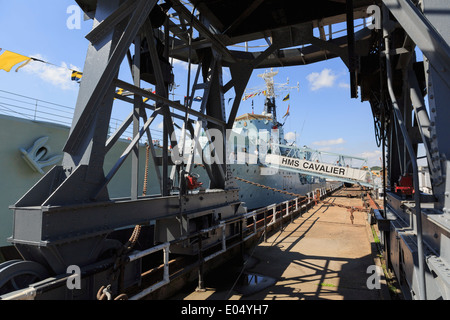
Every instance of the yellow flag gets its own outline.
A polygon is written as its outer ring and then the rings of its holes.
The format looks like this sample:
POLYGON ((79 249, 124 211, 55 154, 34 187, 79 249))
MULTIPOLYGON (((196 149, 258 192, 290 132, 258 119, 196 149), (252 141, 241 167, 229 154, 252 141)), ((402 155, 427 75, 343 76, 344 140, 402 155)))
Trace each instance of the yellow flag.
POLYGON ((73 81, 77 81, 81 80, 83 73, 78 71, 73 70, 72 72, 71 79, 73 81))
POLYGON ((21 62, 26 61, 26 62, 17 68, 16 71, 22 67, 26 64, 31 60, 31 58, 12 52, 5 50, 5 52, 1 55, 0 56, 0 70, 4 70, 9 73, 11 69, 17 64, 21 62))
MULTIPOLYGON (((119 95, 123 95, 122 94, 124 90, 125 89, 119 88, 115 93, 119 95)), ((116 99, 115 97, 114 100, 116 99)))

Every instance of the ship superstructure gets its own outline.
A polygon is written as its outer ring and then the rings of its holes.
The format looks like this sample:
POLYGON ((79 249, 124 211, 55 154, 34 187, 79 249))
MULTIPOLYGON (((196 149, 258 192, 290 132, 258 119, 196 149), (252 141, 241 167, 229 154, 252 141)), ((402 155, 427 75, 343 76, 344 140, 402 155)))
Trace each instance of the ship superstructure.
MULTIPOLYGON (((317 178, 285 170, 273 168, 266 165, 265 157, 269 154, 287 155, 289 149, 285 147, 287 143, 284 134, 283 124, 278 121, 277 114, 276 96, 281 93, 299 87, 289 87, 289 80, 284 84, 276 84, 273 79, 279 72, 272 69, 258 75, 265 81, 265 87, 257 89, 248 89, 243 99, 262 93, 265 97, 264 109, 261 114, 247 113, 236 118, 233 129, 232 141, 228 141, 229 161, 232 175, 238 177, 237 182, 239 187, 241 199, 249 209, 265 206, 292 198, 292 194, 303 195, 319 187, 323 187, 326 183, 325 179, 317 178)), ((311 153, 305 152, 299 156, 310 158, 311 153)))
MULTIPOLYGON (((285 98, 289 97, 291 88, 298 90, 299 86, 289 86, 289 79, 283 84, 275 83, 274 78, 279 72, 272 69, 257 75, 264 80, 265 86, 245 90, 243 101, 262 94, 265 96, 264 110, 259 114, 255 113, 246 113, 236 118, 230 134, 228 135, 226 161, 229 166, 230 173, 239 189, 239 197, 246 207, 251 210, 288 200, 298 196, 302 196, 318 188, 322 188, 334 182, 348 182, 373 187, 373 180, 367 170, 360 170, 366 163, 367 159, 320 151, 305 147, 299 147, 293 143, 286 140, 283 126, 286 119, 282 123, 278 121, 276 98, 282 94, 285 98), (310 164, 308 168, 289 165, 298 163, 304 161, 310 164), (355 168, 355 160, 360 162, 355 168)), ((208 176, 201 165, 195 171, 199 180, 206 187, 209 183, 208 176)), ((213 150, 209 146, 207 136, 202 136, 201 143, 203 154, 210 154, 213 150)), ((289 110, 283 117, 284 119, 289 115, 289 110)), ((216 144, 215 149, 219 149, 216 144)))

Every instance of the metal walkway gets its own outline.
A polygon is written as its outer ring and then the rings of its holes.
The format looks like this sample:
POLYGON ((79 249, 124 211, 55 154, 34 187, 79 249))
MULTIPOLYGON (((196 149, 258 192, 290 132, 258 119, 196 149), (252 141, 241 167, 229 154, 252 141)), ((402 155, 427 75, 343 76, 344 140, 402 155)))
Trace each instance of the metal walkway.
POLYGON ((380 263, 376 256, 374 241, 367 218, 367 214, 361 211, 354 213, 354 220, 349 219, 349 212, 341 207, 328 204, 330 202, 343 206, 361 206, 362 202, 355 192, 361 189, 357 187, 339 190, 329 197, 326 202, 312 207, 283 228, 257 245, 254 251, 250 250, 245 270, 242 274, 249 276, 250 283, 244 284, 239 282, 232 286, 236 281, 236 274, 225 268, 216 271, 221 277, 210 276, 205 282, 206 291, 185 292, 174 296, 174 300, 321 300, 386 300, 390 299, 383 273, 380 275, 379 288, 369 278, 380 263), (350 193, 354 195, 350 198, 346 195, 350 193))

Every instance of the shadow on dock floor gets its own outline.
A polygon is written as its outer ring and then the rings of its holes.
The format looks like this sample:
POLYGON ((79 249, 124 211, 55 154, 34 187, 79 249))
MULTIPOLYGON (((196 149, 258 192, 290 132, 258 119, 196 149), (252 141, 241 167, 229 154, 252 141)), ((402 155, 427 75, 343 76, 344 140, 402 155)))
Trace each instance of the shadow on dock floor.
MULTIPOLYGON (((261 242, 247 252, 251 257, 244 265, 238 261, 230 261, 205 277, 206 292, 186 291, 177 295, 172 299, 195 300, 363 300, 380 300, 389 299, 383 275, 380 275, 380 288, 369 289, 375 284, 376 254, 373 250, 373 238, 367 220, 367 212, 353 212, 354 220, 349 219, 350 213, 347 209, 323 203, 312 208, 279 231, 267 238, 267 242, 261 242), (255 276, 250 284, 246 285, 241 281, 247 281, 255 276)), ((352 206, 361 206, 361 199, 357 197, 345 197, 341 195, 327 200, 330 202, 352 206)))

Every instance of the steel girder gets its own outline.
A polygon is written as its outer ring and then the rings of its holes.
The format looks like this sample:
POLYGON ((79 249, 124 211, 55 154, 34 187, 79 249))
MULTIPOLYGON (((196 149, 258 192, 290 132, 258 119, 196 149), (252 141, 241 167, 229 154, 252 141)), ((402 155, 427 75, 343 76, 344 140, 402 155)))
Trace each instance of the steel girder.
MULTIPOLYGON (((383 0, 383 2, 418 48, 423 52, 428 95, 430 126, 426 128, 430 134, 429 143, 426 145, 431 176, 435 195, 438 199, 438 208, 450 213, 450 197, 444 194, 450 190, 446 172, 450 162, 446 159, 450 153, 450 143, 448 129, 448 119, 450 119, 450 112, 446 105, 450 95, 450 39, 449 35, 450 23, 444 12, 449 9, 449 1, 421 1, 423 9, 413 4, 412 0, 383 0), (440 15, 435 13, 440 11, 444 13, 440 15)), ((415 85, 413 90, 417 91, 417 86, 415 85)), ((417 98, 417 94, 414 102, 418 103, 417 98)))
POLYGON ((449 80, 447 68, 450 58, 448 31, 450 27, 449 22, 436 13, 441 11, 443 15, 450 9, 450 3, 443 1, 420 1, 418 5, 408 0, 383 0, 383 39, 380 66, 381 88, 379 96, 374 96, 374 104, 379 104, 379 110, 384 110, 388 119, 385 124, 388 153, 388 177, 389 181, 384 218, 390 221, 390 229, 386 231, 385 245, 388 259, 405 291, 408 298, 417 299, 449 299, 450 277, 441 271, 450 265, 450 248, 448 240, 450 235, 450 225, 448 221, 448 180, 446 176, 448 165, 447 157, 449 144, 448 137, 448 113, 447 102, 449 98, 449 80), (419 143, 423 145, 432 181, 433 195, 425 195, 419 190, 417 155, 419 143), (394 186, 405 174, 413 177, 414 194, 410 196, 398 194, 394 186), (416 61, 415 45, 424 53, 424 62, 416 61), (428 98, 428 106, 423 102, 426 94, 428 98), (390 12, 394 20, 390 19, 390 12))
MULTIPOLYGON (((163 227, 175 223, 184 233, 189 232, 188 215, 210 215, 218 209, 232 213, 240 210, 236 189, 228 189, 229 184, 226 166, 212 166, 207 169, 212 185, 221 189, 209 197, 210 202, 205 209, 199 195, 186 195, 184 199, 170 194, 175 178, 179 177, 182 167, 174 168, 169 176, 169 137, 174 148, 179 142, 173 136, 173 118, 184 120, 184 129, 199 134, 202 129, 214 128, 223 131, 232 126, 246 85, 253 69, 284 65, 298 65, 339 57, 349 66, 348 37, 327 40, 312 37, 312 27, 322 27, 329 22, 346 21, 343 12, 321 20, 272 28, 269 34, 254 33, 232 37, 218 32, 205 17, 196 18, 179 0, 169 0, 179 19, 179 25, 167 18, 160 31, 152 27, 148 18, 157 1, 136 0, 118 1, 77 1, 88 14, 96 20, 94 28, 87 36, 90 42, 71 132, 65 147, 64 165, 55 167, 14 205, 15 225, 12 240, 27 259, 38 261, 59 272, 70 261, 83 265, 94 261, 107 246, 105 240, 109 233, 119 228, 161 220, 163 227), (163 164, 157 179, 162 194, 155 197, 138 197, 134 179, 130 199, 116 200, 108 198, 107 185, 125 157, 131 156, 134 162, 133 176, 137 174, 136 144, 144 134, 151 141, 149 126, 157 115, 164 118, 164 153, 159 160, 152 148, 153 162, 163 164), (190 93, 202 87, 205 104, 199 112, 188 106, 168 99, 164 66, 161 59, 169 56, 201 65, 203 84, 197 78, 190 93), (155 94, 140 87, 142 61, 130 59, 133 84, 117 79, 120 64, 133 44, 137 53, 142 49, 144 38, 150 39, 154 33, 164 39, 165 48, 162 58, 153 42, 146 44, 154 74, 155 94), (111 172, 104 174, 102 166, 105 155, 124 129, 133 122, 134 139, 111 172), (107 131, 114 97, 133 104, 133 111, 114 135, 108 138, 107 131), (229 50, 229 44, 272 36, 273 40, 265 51, 254 53, 229 50), (234 88, 235 98, 228 119, 223 106, 223 93, 234 88), (221 75, 221 67, 229 67, 233 80, 223 85, 221 75), (133 98, 115 94, 116 87, 131 91, 133 98), (195 40, 189 37, 189 28, 195 28, 199 35, 195 40), (154 105, 142 102, 143 97, 155 101, 154 105), (300 49, 291 47, 310 43, 310 46, 300 49), (187 210, 186 203, 192 200, 192 208, 187 210), (140 117, 144 122, 144 126, 137 125, 140 117), (74 252, 78 252, 74 257, 67 259, 74 252), (187 201, 180 206, 180 199, 187 201), (175 34, 169 38, 169 30, 175 34), (154 112, 147 116, 148 109, 154 112)), ((410 220, 409 226, 394 227, 396 234, 403 236, 401 228, 409 228, 421 236, 420 223, 424 218, 423 237, 428 244, 417 254, 411 249, 411 271, 418 265, 419 271, 412 271, 412 286, 422 299, 433 285, 424 286, 422 256, 429 254, 428 248, 449 263, 448 249, 449 227, 445 217, 450 207, 449 197, 450 183, 445 174, 449 169, 449 146, 448 121, 450 117, 446 102, 450 100, 448 71, 449 57, 448 21, 432 14, 437 9, 448 8, 448 1, 423 1, 421 10, 409 0, 382 0, 398 23, 399 31, 392 25, 386 25, 390 38, 397 31, 404 44, 393 42, 385 48, 393 56, 391 76, 401 84, 392 91, 399 108, 386 110, 386 128, 391 137, 388 144, 391 182, 408 171, 408 166, 416 160, 417 145, 423 141, 433 176, 434 201, 424 211, 409 203, 402 208, 399 200, 390 196, 390 208, 411 219, 413 211, 417 220, 410 220), (414 56, 406 44, 418 45, 425 55, 424 68, 430 115, 424 110, 422 80, 414 67, 414 56), (413 126, 412 109, 416 118, 413 126)), ((377 36, 364 30, 355 35, 355 53, 359 58, 367 56, 377 36)), ((229 31, 235 29, 263 2, 255 1, 253 6, 232 21, 229 31)), ((446 282, 435 257, 428 256, 426 265, 440 277, 444 289, 446 282)), ((388 92, 382 84, 374 105, 386 102, 388 92)), ((404 241, 404 248, 421 247, 424 243, 415 241, 414 236, 404 241)), ((353 13, 355 18, 368 16, 364 7, 357 7, 353 13)), ((200 146, 195 143, 191 148, 190 157, 200 146)), ((365 76, 359 73, 361 88, 365 76)), ((368 5, 370 1, 359 1, 354 3, 368 5)), ((187 169, 193 160, 189 157, 187 169)), ((375 55, 384 55, 380 50, 375 55)))
MULTIPOLYGON (((37 262, 49 270, 50 274, 64 273, 68 265, 76 264, 81 267, 96 262, 106 251, 117 248, 117 243, 112 246, 108 236, 118 230, 137 225, 147 225, 153 220, 160 235, 172 228, 179 230, 181 236, 187 236, 197 224, 191 220, 203 216, 207 217, 219 214, 223 218, 241 214, 245 211, 239 200, 238 190, 226 181, 230 178, 224 164, 211 165, 209 171, 213 192, 188 194, 174 193, 173 190, 182 190, 182 186, 174 184, 184 170, 184 163, 175 161, 173 181, 169 175, 170 160, 169 145, 173 148, 172 154, 177 160, 178 142, 174 132, 173 118, 182 119, 186 127, 191 128, 195 117, 200 129, 217 128, 224 134, 228 123, 233 123, 234 117, 227 119, 223 102, 224 86, 222 82, 221 54, 214 45, 203 50, 203 106, 199 112, 168 98, 168 82, 164 61, 168 56, 168 45, 162 56, 153 39, 158 29, 152 25, 150 18, 157 1, 138 0, 118 1, 96 0, 94 29, 86 36, 90 41, 73 122, 65 147, 63 163, 50 171, 14 205, 14 232, 10 239, 25 259, 37 262), (161 195, 138 196, 138 142, 146 134, 151 146, 152 142, 149 128, 154 119, 162 116, 164 123, 164 141, 162 157, 157 159, 155 149, 150 150, 156 169, 156 182, 161 188, 161 195), (132 162, 132 184, 130 190, 130 199, 109 199, 108 184, 129 156, 132 162), (126 128, 133 125, 133 139, 111 170, 105 174, 103 167, 104 157, 126 128), (132 111, 113 135, 108 138, 108 130, 114 99, 120 99, 132 104, 132 111), (143 51, 148 51, 156 94, 141 88, 145 66, 143 51), (133 84, 118 79, 119 66, 128 55, 133 84), (116 95, 116 87, 129 91, 133 97, 116 95), (134 58, 130 54, 130 48, 134 45, 134 58), (147 97, 154 105, 142 102, 147 97)), ((249 64, 243 71, 234 71, 232 81, 225 87, 236 90, 236 100, 240 101, 253 67, 249 64)), ((195 26, 205 33, 202 23, 196 21, 195 26)), ((166 28, 165 45, 169 43, 169 32, 166 28)), ((216 219, 207 218, 208 223, 217 223, 216 219)), ((190 152, 198 151, 196 145, 190 152)), ((224 151, 227 146, 223 140, 224 151)))

